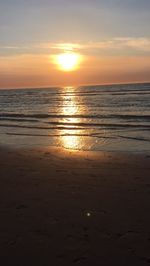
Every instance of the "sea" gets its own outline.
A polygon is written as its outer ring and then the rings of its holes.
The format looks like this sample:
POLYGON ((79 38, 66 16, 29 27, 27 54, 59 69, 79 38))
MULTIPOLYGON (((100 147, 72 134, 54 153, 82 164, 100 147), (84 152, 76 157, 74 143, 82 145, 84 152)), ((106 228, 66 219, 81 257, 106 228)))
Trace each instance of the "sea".
POLYGON ((150 152, 150 83, 143 84, 109 85, 95 85, 75 87, 61 87, 22 89, 0 89, 0 146, 17 147, 53 147, 59 147, 65 149, 75 150, 96 151, 143 152, 150 152))

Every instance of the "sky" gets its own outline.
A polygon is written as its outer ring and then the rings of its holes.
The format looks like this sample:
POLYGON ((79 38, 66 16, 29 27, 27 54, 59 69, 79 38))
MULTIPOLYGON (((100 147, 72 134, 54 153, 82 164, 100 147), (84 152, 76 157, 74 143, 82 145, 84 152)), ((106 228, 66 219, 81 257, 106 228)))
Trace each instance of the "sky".
POLYGON ((65 86, 70 86, 84 84, 91 84, 141 82, 146 82, 150 80, 150 0, 144 0, 82 0, 0 0, 0 88, 18 87, 65 86), (82 55, 82 60, 78 69, 74 71, 68 72, 60 71, 53 62, 52 57, 66 51, 67 47, 73 51, 82 55))

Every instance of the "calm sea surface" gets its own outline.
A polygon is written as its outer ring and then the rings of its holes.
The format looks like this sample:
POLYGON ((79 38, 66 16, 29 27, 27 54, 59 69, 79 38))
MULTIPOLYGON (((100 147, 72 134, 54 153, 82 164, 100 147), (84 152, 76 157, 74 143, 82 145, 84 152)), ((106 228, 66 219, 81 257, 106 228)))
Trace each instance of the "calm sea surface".
POLYGON ((131 85, 92 86, 80 87, 52 88, 46 89, 26 89, 0 90, 0 145, 19 146, 57 146, 69 149, 87 150, 120 151, 130 151, 139 152, 150 151, 150 84, 133 84, 131 85))

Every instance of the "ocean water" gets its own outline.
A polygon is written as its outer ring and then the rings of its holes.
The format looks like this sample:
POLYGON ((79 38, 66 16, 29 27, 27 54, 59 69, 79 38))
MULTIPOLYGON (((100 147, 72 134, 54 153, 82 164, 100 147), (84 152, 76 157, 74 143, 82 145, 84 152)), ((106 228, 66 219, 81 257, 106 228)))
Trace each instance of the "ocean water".
POLYGON ((150 151, 150 84, 133 84, 131 85, 88 86, 82 87, 49 88, 43 89, 14 89, 8 90, 6 89, 0 90, 0 145, 31 147, 36 146, 47 146, 45 147, 55 146, 73 150, 117 151, 124 151, 141 152, 150 151))

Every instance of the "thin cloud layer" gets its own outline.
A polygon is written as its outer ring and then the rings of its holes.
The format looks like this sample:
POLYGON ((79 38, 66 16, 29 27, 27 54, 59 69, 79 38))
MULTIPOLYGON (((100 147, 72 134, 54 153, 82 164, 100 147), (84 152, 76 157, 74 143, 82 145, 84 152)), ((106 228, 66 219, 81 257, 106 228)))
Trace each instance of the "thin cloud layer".
POLYGON ((102 52, 102 51, 111 53, 118 51, 122 53, 122 55, 124 55, 124 51, 128 52, 133 51, 138 54, 140 52, 142 52, 148 54, 150 53, 150 38, 115 38, 108 40, 103 40, 98 42, 80 43, 49 43, 32 44, 29 46, 0 46, 0 52, 2 56, 5 50, 6 50, 10 52, 21 53, 25 54, 32 53, 38 53, 42 54, 53 53, 57 53, 61 51, 72 51, 76 52, 87 53, 89 52, 90 54, 97 52, 102 52))

